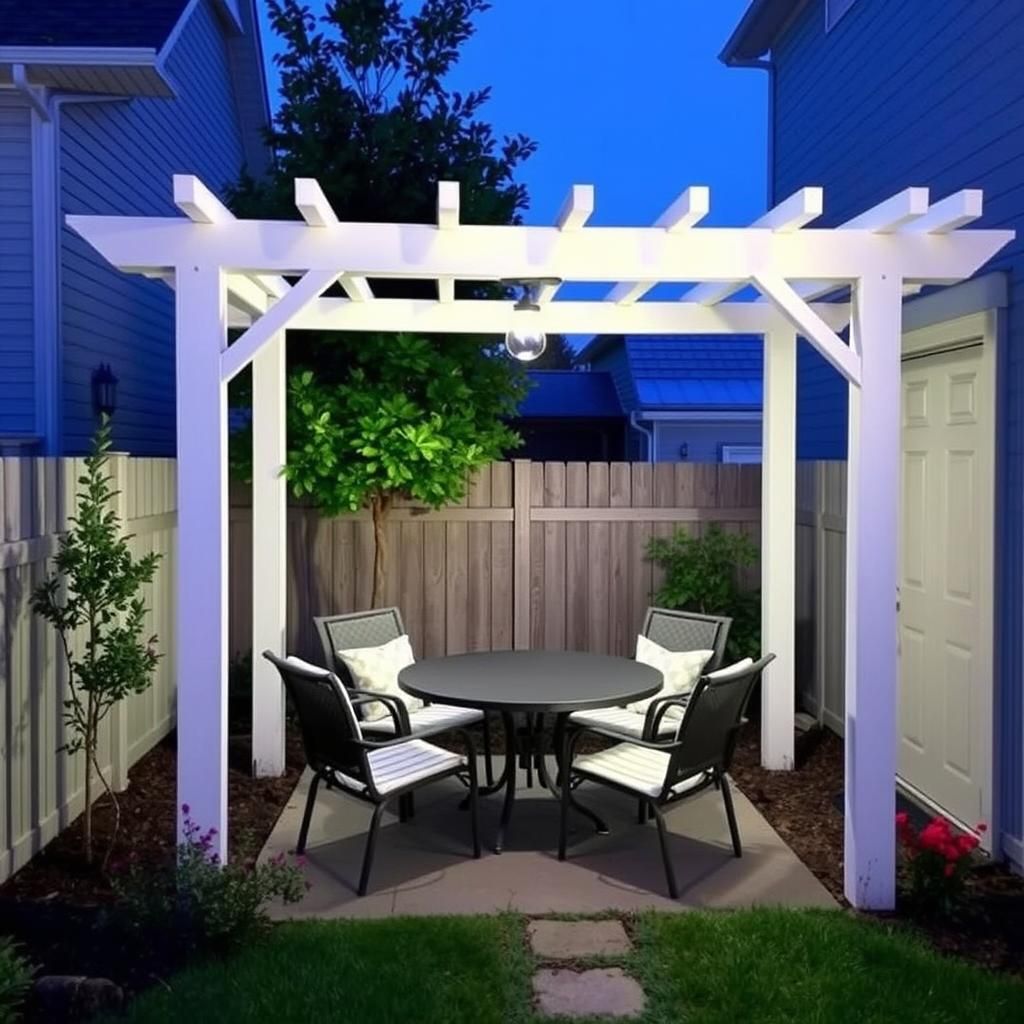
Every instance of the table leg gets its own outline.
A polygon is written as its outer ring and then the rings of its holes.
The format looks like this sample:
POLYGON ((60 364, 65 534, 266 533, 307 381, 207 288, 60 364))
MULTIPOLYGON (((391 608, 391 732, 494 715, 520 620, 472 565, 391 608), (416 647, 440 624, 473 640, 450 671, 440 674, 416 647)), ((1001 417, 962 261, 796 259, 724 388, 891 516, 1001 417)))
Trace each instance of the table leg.
POLYGON ((505 783, 505 796, 497 832, 494 850, 497 855, 503 851, 505 833, 510 819, 515 800, 516 780, 516 767, 517 757, 515 723, 511 713, 504 712, 502 716, 505 734, 506 752, 506 761, 502 779, 505 783))
MULTIPOLYGON (((546 752, 542 728, 538 749, 538 773, 541 783, 547 787, 556 798, 561 798, 561 786, 568 784, 565 766, 559 763, 557 780, 553 783, 547 771, 545 760, 546 752)), ((570 787, 569 803, 576 811, 587 818, 594 824, 597 834, 606 835, 610 831, 603 819, 576 799, 570 787)), ((564 713, 558 713, 555 720, 553 744, 557 762, 561 763, 564 738, 568 716, 564 713)))

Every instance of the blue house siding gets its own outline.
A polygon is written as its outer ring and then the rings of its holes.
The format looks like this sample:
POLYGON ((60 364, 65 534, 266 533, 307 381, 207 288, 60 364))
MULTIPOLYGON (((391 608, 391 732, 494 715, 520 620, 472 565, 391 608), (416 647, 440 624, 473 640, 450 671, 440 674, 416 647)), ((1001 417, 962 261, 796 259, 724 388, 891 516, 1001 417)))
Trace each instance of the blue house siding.
POLYGON ((907 0, 899 5, 883 0, 859 0, 830 33, 825 33, 824 0, 811 0, 773 47, 775 104, 773 195, 777 202, 804 184, 825 186, 825 225, 838 223, 909 185, 928 185, 936 198, 968 186, 985 189, 985 215, 979 226, 1015 228, 1019 237, 984 270, 1008 270, 1010 286, 1000 387, 999 465, 1002 526, 996 545, 1004 571, 997 605, 1000 610, 996 721, 1000 723, 999 801, 1004 832, 1019 837, 1024 831, 1022 708, 1022 601, 1024 510, 1024 77, 1021 73, 1024 33, 1020 5, 994 0, 907 0))
POLYGON ((4 399, 0 403, 0 435, 31 434, 35 429, 34 326, 31 152, 31 110, 19 96, 0 92, 0 379, 4 399))
POLYGON ((797 458, 804 460, 834 460, 846 458, 847 446, 848 387, 844 378, 805 340, 799 339, 797 354, 797 458))
MULTIPOLYGON (((171 175, 192 172, 217 191, 236 178, 245 158, 231 78, 227 41, 209 0, 196 7, 167 61, 167 71, 179 93, 175 100, 148 99, 66 105, 62 111, 60 164, 63 213, 87 213, 178 216, 172 201, 171 175)), ((173 324, 174 294, 164 284, 118 273, 65 226, 62 230, 61 272, 63 379, 63 449, 69 452, 84 451, 94 424, 91 396, 91 375, 98 362, 109 362, 120 381, 114 427, 116 447, 142 455, 172 455, 175 445, 173 324)))

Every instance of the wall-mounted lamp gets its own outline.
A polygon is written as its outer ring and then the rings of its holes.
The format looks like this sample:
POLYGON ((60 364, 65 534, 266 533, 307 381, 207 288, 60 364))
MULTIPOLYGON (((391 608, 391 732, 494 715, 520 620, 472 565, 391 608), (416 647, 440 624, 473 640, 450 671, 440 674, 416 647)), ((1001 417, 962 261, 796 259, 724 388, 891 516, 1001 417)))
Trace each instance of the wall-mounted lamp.
POLYGON ((101 363, 92 373, 92 394, 94 410, 97 416, 104 416, 111 417, 115 411, 118 380, 107 363, 101 363))
POLYGON ((562 282, 559 278, 501 280, 502 285, 522 288, 522 295, 515 304, 512 325, 505 335, 505 346, 509 354, 520 361, 529 362, 535 360, 542 355, 546 347, 546 336, 540 326, 540 306, 537 300, 538 290, 543 286, 557 286, 562 282))
POLYGON ((679 447, 679 453, 680 459, 684 460, 688 459, 688 442, 683 442, 679 447))

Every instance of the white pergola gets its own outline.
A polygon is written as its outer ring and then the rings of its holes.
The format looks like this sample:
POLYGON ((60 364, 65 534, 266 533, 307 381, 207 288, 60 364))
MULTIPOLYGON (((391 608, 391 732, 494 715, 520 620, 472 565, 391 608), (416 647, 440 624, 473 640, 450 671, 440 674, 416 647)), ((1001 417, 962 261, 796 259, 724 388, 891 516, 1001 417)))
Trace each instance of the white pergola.
MULTIPOLYGON (((455 300, 455 282, 545 278, 587 282, 618 282, 602 301, 558 301, 557 286, 545 285, 538 296, 543 329, 563 334, 762 334, 765 341, 763 435, 763 646, 777 655, 763 686, 762 751, 767 768, 793 767, 796 337, 805 337, 849 383, 846 685, 845 892, 858 907, 889 908, 895 900, 894 799, 898 665, 896 610, 901 446, 901 307, 903 295, 927 284, 950 284, 972 275, 1014 237, 1011 231, 962 229, 982 213, 982 193, 964 190, 932 204, 925 188, 910 188, 834 229, 807 228, 822 212, 822 189, 804 188, 744 228, 698 228, 709 209, 709 189, 691 186, 649 227, 587 227, 594 204, 593 186, 573 185, 554 226, 460 225, 458 182, 438 183, 436 225, 340 222, 315 179, 295 180, 296 221, 237 220, 197 178, 176 175, 173 196, 183 218, 68 216, 68 224, 118 269, 165 280, 176 290, 178 466, 177 672, 178 686, 178 804, 189 803, 193 820, 218 829, 216 853, 227 856, 227 383, 246 366, 253 365, 253 651, 285 649, 286 596, 285 343, 287 329, 504 334, 517 317, 511 301, 455 300), (434 279, 436 300, 376 299, 367 279, 434 279), (694 282, 678 301, 637 301, 659 282, 694 282), (761 293, 757 301, 728 301, 750 283, 761 293), (849 287, 848 303, 815 301, 849 287), (246 329, 229 348, 228 326, 246 329), (324 297, 337 282, 346 297, 324 297), (849 325, 849 344, 838 336, 849 325)), ((278 775, 284 767, 283 691, 273 668, 254 657, 254 771, 278 775)))

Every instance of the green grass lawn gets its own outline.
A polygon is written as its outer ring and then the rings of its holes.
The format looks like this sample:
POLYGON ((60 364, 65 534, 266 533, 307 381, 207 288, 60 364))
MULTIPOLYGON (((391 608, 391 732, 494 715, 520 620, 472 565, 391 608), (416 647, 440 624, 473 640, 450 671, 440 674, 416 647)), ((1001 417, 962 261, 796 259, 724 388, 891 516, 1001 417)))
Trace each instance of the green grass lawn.
MULTIPOLYGON (((773 1024, 875 1022, 950 1024, 973 1020, 994 1024, 1024 1021, 1024 985, 938 956, 917 942, 841 912, 763 911, 641 916, 633 922, 636 952, 617 961, 642 982, 649 998, 645 1021, 773 1024)), ((193 968, 169 980, 170 990, 153 989, 134 1003, 126 1019, 136 1023, 217 1020, 218 1024, 303 1021, 448 1024, 535 1021, 530 1008, 530 974, 535 965, 526 947, 523 919, 509 915, 497 918, 435 918, 293 923, 277 926, 267 938, 229 960, 193 968)))

